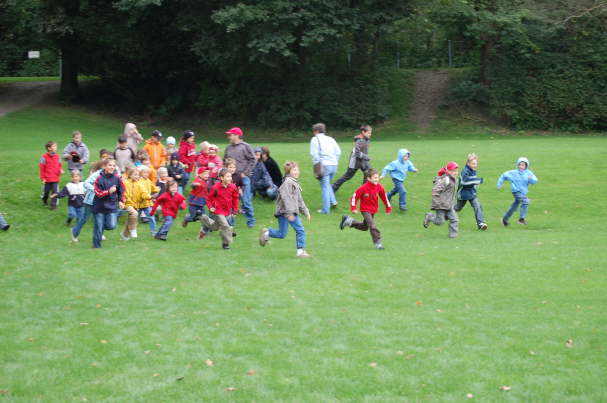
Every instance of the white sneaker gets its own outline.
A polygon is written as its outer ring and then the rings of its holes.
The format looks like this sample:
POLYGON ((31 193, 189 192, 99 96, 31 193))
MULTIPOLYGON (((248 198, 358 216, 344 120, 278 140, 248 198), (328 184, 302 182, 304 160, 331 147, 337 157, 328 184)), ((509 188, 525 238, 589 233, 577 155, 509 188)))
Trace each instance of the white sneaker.
POLYGON ((298 249, 297 252, 296 257, 301 258, 308 258, 312 257, 311 255, 306 252, 306 251, 302 249, 298 249))
POLYGON ((74 243, 75 243, 79 242, 78 238, 74 237, 72 232, 70 228, 70 230, 71 242, 74 243))
POLYGON ((124 241, 128 241, 130 238, 129 236, 125 236, 122 231, 118 234, 120 235, 120 239, 124 241))
POLYGON ((138 237, 137 230, 130 230, 130 237, 132 238, 136 238, 138 237))
POLYGON ((106 239, 105 235, 102 235, 102 241, 105 241, 106 239))

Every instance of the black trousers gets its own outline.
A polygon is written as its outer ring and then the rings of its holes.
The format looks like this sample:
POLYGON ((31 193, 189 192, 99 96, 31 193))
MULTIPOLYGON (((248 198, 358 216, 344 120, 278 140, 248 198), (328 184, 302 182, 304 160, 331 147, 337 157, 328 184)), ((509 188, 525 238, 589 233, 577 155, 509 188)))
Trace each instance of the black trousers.
MULTIPOLYGON (((58 182, 46 182, 44 185, 44 190, 42 198, 43 203, 46 204, 50 195, 58 192, 58 182)), ((56 198, 51 198, 51 206, 53 207, 57 207, 58 203, 58 199, 56 198)))
POLYGON ((346 172, 335 182, 332 186, 334 192, 337 192, 340 187, 347 181, 353 178, 357 171, 360 169, 363 174, 363 185, 366 181, 365 172, 365 170, 361 167, 357 168, 348 168, 346 172))

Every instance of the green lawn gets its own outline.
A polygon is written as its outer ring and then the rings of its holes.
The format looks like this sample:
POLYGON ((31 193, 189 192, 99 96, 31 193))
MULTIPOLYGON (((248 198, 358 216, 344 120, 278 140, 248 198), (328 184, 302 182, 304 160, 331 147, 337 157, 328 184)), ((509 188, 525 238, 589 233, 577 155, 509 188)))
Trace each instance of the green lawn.
MULTIPOLYGON (((166 244, 149 238, 141 226, 139 239, 121 243, 117 231, 109 232, 101 250, 91 250, 91 223, 84 228, 80 244, 70 244, 64 199, 56 212, 41 207, 37 164, 46 140, 55 139, 62 150, 73 130, 80 129, 91 151, 113 146, 125 122, 57 107, 13 112, 0 120, 0 207, 13 227, 0 235, 0 286, 2 290, 0 328, 0 399, 19 401, 259 401, 464 401, 469 393, 479 401, 607 401, 607 329, 605 199, 607 189, 601 171, 607 159, 606 137, 511 133, 442 120, 430 134, 416 134, 400 121, 376 128, 371 150, 374 165, 379 168, 395 158, 398 147, 407 147, 420 173, 408 176, 410 212, 376 216, 386 251, 373 250, 369 233, 338 229, 339 216, 347 211, 348 198, 360 181, 359 175, 338 193, 340 208, 331 216, 314 215, 306 229, 311 260, 295 260, 294 232, 262 249, 256 244, 259 227, 276 224, 271 203, 255 200, 258 228, 249 231, 239 217, 232 251, 222 251, 217 233, 197 242, 198 226, 173 226, 166 244), (479 174, 486 179, 479 192, 490 229, 477 232, 469 206, 460 215, 460 237, 448 240, 446 226, 424 229, 420 223, 429 205, 432 177, 442 164, 452 159, 462 163, 469 151, 480 155, 479 174), (495 190, 495 180, 523 154, 540 180, 530 191, 529 226, 502 227, 498 221, 513 199, 508 189, 495 190)), ((269 144, 276 160, 295 159, 302 163, 304 196, 313 212, 319 207, 319 188, 311 175, 306 132, 292 133, 297 142, 269 144)), ((343 153, 339 174, 344 171, 352 141, 340 133, 343 153)), ((263 132, 257 138, 278 140, 280 133, 263 132)), ((216 137, 222 150, 226 140, 216 137)), ((165 135, 179 133, 165 128, 165 135)))

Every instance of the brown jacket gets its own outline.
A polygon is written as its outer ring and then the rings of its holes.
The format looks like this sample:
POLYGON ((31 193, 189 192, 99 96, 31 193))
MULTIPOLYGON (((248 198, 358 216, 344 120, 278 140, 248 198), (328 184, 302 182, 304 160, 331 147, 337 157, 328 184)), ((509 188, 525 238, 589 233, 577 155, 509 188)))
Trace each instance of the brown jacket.
POLYGON ((457 186, 456 185, 456 180, 452 178, 447 174, 442 175, 444 176, 437 176, 433 179, 432 198, 431 210, 451 210, 454 206, 455 195, 457 186))
POLYGON ((296 179, 286 175, 282 184, 278 190, 278 195, 276 200, 275 217, 302 214, 305 216, 309 216, 309 211, 303 199, 299 183, 296 179))

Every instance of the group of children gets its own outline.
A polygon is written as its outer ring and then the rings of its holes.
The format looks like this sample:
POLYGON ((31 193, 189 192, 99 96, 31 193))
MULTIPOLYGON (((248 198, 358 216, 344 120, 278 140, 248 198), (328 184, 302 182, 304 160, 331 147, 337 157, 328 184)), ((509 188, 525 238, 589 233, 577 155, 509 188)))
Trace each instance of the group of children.
MULTIPOLYGON (((133 124, 128 124, 113 153, 105 149, 100 150, 100 159, 91 166, 89 177, 83 181, 83 166, 89 162, 89 152, 79 132, 74 132, 61 157, 57 152, 57 144, 51 141, 46 144, 46 153, 40 158, 40 177, 44 185, 42 201, 52 209, 56 208, 58 199, 68 197, 68 227, 75 220, 75 225, 70 229, 72 242, 77 242, 83 226, 93 215, 93 248, 100 248, 104 238, 104 231, 116 228, 119 215, 127 215, 120 237, 124 241, 138 237, 137 229, 140 221, 148 223, 151 234, 157 239, 165 241, 180 208, 188 210, 182 222, 184 228, 191 222, 202 222, 198 238, 203 239, 212 231, 219 231, 223 249, 229 249, 233 241, 235 216, 240 212, 239 202, 243 196, 242 175, 235 175, 238 166, 233 158, 220 159, 218 147, 206 142, 201 143, 201 152, 196 153, 195 134, 191 130, 185 131, 178 149, 174 137, 167 138, 165 147, 161 142, 162 132, 155 130, 141 151, 133 148, 142 139, 133 124), (63 171, 61 159, 67 160, 72 180, 59 191, 58 186, 63 171), (191 189, 186 200, 183 192, 193 174, 191 189), (157 229, 157 212, 163 215, 162 225, 157 229)), ((365 181, 350 198, 350 208, 353 213, 361 212, 362 222, 348 215, 341 216, 340 229, 348 227, 363 231, 370 231, 375 248, 383 249, 381 234, 374 219, 379 207, 379 198, 385 204, 387 214, 392 213, 390 199, 398 193, 400 210, 407 211, 407 194, 404 184, 408 172, 417 172, 407 149, 400 149, 395 160, 386 165, 381 172, 368 167, 368 142, 371 131, 370 126, 363 126, 368 133, 357 138, 358 158, 362 157, 366 163, 365 181), (387 194, 380 182, 387 175, 391 176, 394 187, 387 194)), ((452 238, 458 235, 458 213, 468 201, 474 210, 477 227, 482 230, 487 230, 476 189, 484 180, 477 176, 478 156, 470 153, 464 168, 458 177, 458 163, 450 162, 440 169, 433 181, 431 212, 424 216, 423 227, 449 222, 448 235, 452 238)), ((275 214, 279 228, 262 228, 259 237, 260 246, 266 246, 271 238, 285 238, 290 224, 296 234, 296 256, 305 258, 311 256, 305 251, 306 236, 301 216, 311 219, 310 213, 304 201, 299 181, 300 171, 298 164, 288 160, 284 165, 284 177, 277 191, 275 214)), ((508 226, 510 217, 520 205, 520 224, 526 224, 528 185, 536 183, 537 179, 529 169, 529 161, 522 157, 517 161, 517 168, 501 175, 497 183, 499 189, 505 181, 510 181, 514 202, 501 221, 508 226)), ((350 179, 360 167, 355 161, 343 179, 350 179)), ((1 218, 2 229, 8 229, 8 224, 1 218)))

